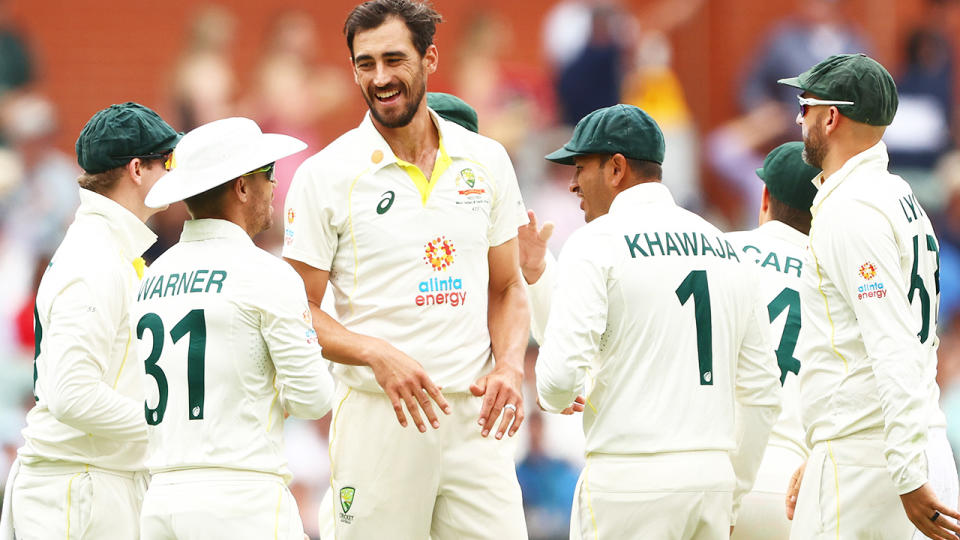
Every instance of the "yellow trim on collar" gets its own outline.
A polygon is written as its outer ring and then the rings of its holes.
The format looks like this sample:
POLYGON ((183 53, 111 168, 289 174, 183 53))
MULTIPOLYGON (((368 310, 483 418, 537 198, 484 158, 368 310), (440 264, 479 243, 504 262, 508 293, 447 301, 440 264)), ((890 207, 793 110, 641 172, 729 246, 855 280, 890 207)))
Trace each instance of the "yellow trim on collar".
POLYGON ((441 135, 439 139, 438 154, 429 182, 426 178, 422 170, 418 167, 397 157, 396 162, 408 175, 417 188, 421 195, 422 204, 425 206, 430 195, 434 187, 439 179, 453 163, 447 152, 441 135))
POLYGON ((138 278, 142 280, 146 266, 144 258, 138 257, 132 261, 133 266, 137 274, 138 278))

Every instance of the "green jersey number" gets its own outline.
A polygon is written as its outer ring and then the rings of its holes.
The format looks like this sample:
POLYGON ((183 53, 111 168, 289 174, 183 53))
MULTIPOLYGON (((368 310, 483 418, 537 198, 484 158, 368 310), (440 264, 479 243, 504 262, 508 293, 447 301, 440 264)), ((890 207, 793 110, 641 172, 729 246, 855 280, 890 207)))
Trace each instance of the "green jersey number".
MULTIPOLYGON (((176 343, 186 335, 190 335, 187 354, 188 416, 190 420, 203 420, 205 384, 205 359, 206 331, 204 311, 200 309, 193 309, 170 330, 171 342, 176 343)), ((151 333, 152 341, 151 352, 145 360, 145 372, 157 382, 159 399, 156 407, 151 409, 145 400, 145 412, 146 420, 149 425, 156 425, 162 422, 166 410, 168 397, 168 382, 165 374, 158 364, 161 357, 165 336, 163 322, 156 313, 146 313, 140 320, 137 327, 137 336, 140 340, 148 329, 151 333)))
POLYGON ((767 305, 769 318, 771 324, 782 312, 787 311, 786 320, 779 344, 775 352, 781 373, 780 381, 782 386, 789 372, 798 375, 801 365, 800 361, 793 356, 801 326, 801 311, 800 298, 797 290, 786 288, 767 305))
POLYGON ((685 305, 688 300, 693 297, 697 335, 698 360, 701 385, 713 385, 712 362, 712 328, 710 300, 706 270, 695 270, 690 272, 675 291, 681 305, 685 305))
POLYGON ((935 297, 933 303, 925 286, 923 279, 918 272, 919 268, 920 246, 921 238, 916 234, 913 238, 913 261, 910 286, 908 294, 908 300, 912 306, 915 295, 919 292, 920 307, 922 320, 921 329, 917 335, 921 343, 925 343, 930 335, 931 317, 936 322, 939 304, 940 284, 939 276, 940 270, 940 263, 938 247, 935 238, 931 235, 926 235, 925 240, 927 251, 934 254, 936 267, 933 277, 935 288, 935 297))

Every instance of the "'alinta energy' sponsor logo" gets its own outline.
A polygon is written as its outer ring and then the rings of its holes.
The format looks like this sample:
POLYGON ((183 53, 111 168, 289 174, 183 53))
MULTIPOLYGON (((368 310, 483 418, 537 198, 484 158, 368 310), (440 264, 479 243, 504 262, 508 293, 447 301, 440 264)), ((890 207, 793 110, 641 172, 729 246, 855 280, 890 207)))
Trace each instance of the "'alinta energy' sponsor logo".
MULTIPOLYGON (((447 277, 432 277, 418 283, 417 289, 419 293, 415 297, 415 304, 419 306, 440 305, 449 305, 455 308, 464 304, 466 293, 463 289, 462 279, 454 276, 447 277)), ((447 270, 454 264, 456 249, 452 241, 443 236, 439 236, 425 244, 423 260, 436 272, 442 272, 447 270)))
POLYGON ((860 266, 858 270, 859 275, 866 283, 859 285, 857 289, 857 300, 876 299, 882 299, 887 295, 887 291, 884 286, 884 282, 875 280, 878 274, 876 266, 872 262, 868 261, 860 266))

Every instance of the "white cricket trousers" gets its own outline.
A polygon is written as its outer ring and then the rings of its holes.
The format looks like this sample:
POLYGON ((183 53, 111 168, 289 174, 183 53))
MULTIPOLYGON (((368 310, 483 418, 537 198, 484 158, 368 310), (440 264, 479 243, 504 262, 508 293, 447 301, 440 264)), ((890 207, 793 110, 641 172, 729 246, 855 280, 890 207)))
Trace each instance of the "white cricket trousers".
POLYGON ((296 502, 280 476, 266 473, 247 471, 209 468, 205 469, 190 469, 154 474, 145 496, 140 525, 141 540, 303 540, 303 528, 296 502))
MULTIPOLYGON (((886 467, 883 440, 879 438, 863 439, 848 438, 815 444, 807 464, 798 498, 791 535, 791 540, 851 540, 867 538, 878 540, 917 540, 925 538, 909 521, 886 467)), ((951 508, 956 506, 958 499, 958 477, 950 446, 944 428, 932 428, 929 432, 926 453, 928 465, 928 480, 940 501, 951 508)))
POLYGON ((330 431, 332 496, 325 497, 320 513, 321 531, 327 530, 326 524, 333 520, 336 540, 390 539, 395 540, 490 540, 527 540, 520 488, 515 471, 514 455, 515 441, 506 435, 498 442, 492 429, 489 438, 480 437, 481 427, 477 424, 482 399, 467 393, 453 393, 444 395, 453 410, 448 417, 436 408, 441 428, 435 430, 427 424, 427 433, 420 433, 409 417, 406 429, 399 425, 394 409, 385 394, 365 392, 339 385, 330 431))
POLYGON ((87 465, 64 462, 51 462, 39 464, 22 464, 14 482, 12 495, 13 524, 17 540, 136 540, 139 536, 139 515, 147 478, 145 472, 134 473, 101 469, 87 465))
POLYGON ((805 462, 806 458, 794 450, 770 444, 766 449, 752 490, 743 497, 732 540, 787 540, 790 536, 792 522, 786 518, 785 507, 786 492, 793 473, 805 462))
POLYGON ((727 451, 692 451, 632 456, 592 454, 588 455, 575 492, 571 516, 570 540, 615 540, 638 539, 677 540, 728 540, 735 477, 727 451))

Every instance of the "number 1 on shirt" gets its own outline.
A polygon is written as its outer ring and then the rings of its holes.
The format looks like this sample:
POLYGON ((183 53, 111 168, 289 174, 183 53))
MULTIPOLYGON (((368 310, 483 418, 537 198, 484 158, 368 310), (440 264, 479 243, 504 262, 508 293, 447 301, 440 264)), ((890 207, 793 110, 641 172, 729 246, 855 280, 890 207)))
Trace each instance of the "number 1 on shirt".
POLYGON ((713 385, 712 366, 712 326, 709 289, 705 270, 694 270, 689 273, 676 290, 676 294, 681 305, 685 305, 689 297, 693 297, 697 335, 698 360, 701 385, 713 385))

